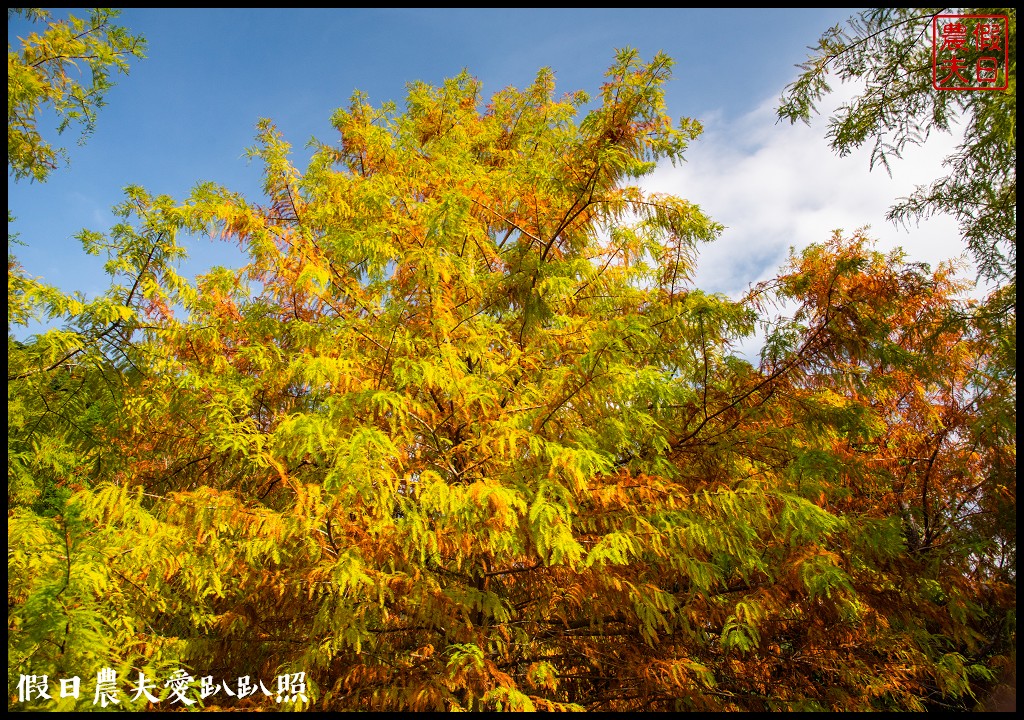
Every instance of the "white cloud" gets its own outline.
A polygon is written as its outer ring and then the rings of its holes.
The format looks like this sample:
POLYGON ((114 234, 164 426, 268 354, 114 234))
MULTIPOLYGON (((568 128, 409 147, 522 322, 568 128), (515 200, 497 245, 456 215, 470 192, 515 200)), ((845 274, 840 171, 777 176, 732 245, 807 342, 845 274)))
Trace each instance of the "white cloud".
POLYGON ((964 246, 955 222, 947 216, 938 216, 906 230, 885 220, 886 211, 897 199, 911 193, 916 188, 946 174, 941 162, 958 144, 961 135, 934 134, 923 147, 909 147, 902 158, 892 162, 892 179, 880 166, 869 172, 870 147, 863 147, 844 158, 837 157, 826 142, 827 118, 843 98, 837 96, 810 125, 776 122, 774 110, 778 99, 771 97, 745 116, 733 120, 715 115, 704 121, 706 132, 687 150, 687 162, 675 167, 663 163, 644 185, 647 190, 673 193, 700 205, 703 211, 727 227, 718 241, 700 248, 695 284, 702 289, 737 297, 753 283, 774 276, 792 246, 798 249, 829 238, 838 227, 848 234, 866 225, 882 252, 901 245, 911 260, 932 264, 963 255, 964 246))

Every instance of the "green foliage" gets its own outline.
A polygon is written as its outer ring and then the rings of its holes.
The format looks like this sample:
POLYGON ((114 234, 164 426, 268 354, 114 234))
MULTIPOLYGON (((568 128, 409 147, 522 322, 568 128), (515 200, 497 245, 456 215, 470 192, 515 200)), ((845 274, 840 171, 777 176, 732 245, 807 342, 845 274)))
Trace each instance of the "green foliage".
POLYGON ((98 110, 104 105, 104 93, 114 85, 110 77, 113 70, 128 74, 130 57, 144 58, 145 42, 141 36, 133 36, 124 28, 111 23, 121 12, 107 7, 90 9, 87 19, 69 15, 66 20, 50 21, 50 11, 36 8, 9 8, 9 18, 20 14, 29 20, 47 24, 42 34, 34 32, 21 39, 21 47, 8 50, 8 171, 16 180, 28 177, 43 182, 66 151, 54 147, 44 139, 38 127, 41 114, 51 109, 59 121, 57 132, 62 133, 73 124, 81 124, 84 138, 94 130, 98 110), (91 74, 87 83, 75 77, 84 74, 84 67, 91 74))
POLYGON ((269 121, 260 121, 254 156, 265 164, 265 200, 259 205, 213 185, 201 185, 181 204, 132 187, 110 234, 82 233, 86 251, 108 253, 111 289, 95 301, 66 297, 10 266, 9 324, 48 314, 65 325, 21 343, 9 339, 9 686, 22 674, 93 672, 97 665, 164 676, 178 667, 230 677, 307 673, 310 707, 325 710, 629 710, 920 709, 936 701, 963 706, 1009 655, 1014 637, 1013 419, 991 426, 993 396, 1012 382, 1001 368, 1006 348, 964 320, 972 311, 949 267, 930 270, 841 235, 794 256, 777 279, 738 302, 688 286, 696 249, 721 229, 685 199, 646 193, 631 183, 663 159, 677 161, 700 127, 665 117, 662 89, 672 62, 618 53, 596 108, 578 120, 586 95, 555 96, 552 71, 542 70, 529 88, 501 90, 485 105, 479 83, 465 73, 436 87, 410 84, 406 106, 374 108, 361 93, 334 115, 335 142, 321 142, 304 173, 291 165, 288 145, 269 121), (238 274, 217 267, 191 284, 174 273, 182 232, 207 231, 243 246, 250 261, 238 274), (731 353, 771 299, 795 306, 757 369, 731 353))
MULTIPOLYGON (((1014 621, 1016 540, 1015 489, 1015 408, 1009 399, 1016 396, 1015 330, 1016 324, 1016 8, 921 9, 869 9, 824 34, 798 79, 786 89, 779 117, 808 120, 817 103, 831 90, 826 75, 863 83, 863 90, 830 119, 828 136, 834 150, 843 155, 866 142, 873 142, 871 161, 887 167, 910 144, 922 144, 933 130, 944 132, 961 122, 964 140, 944 162, 949 173, 900 200, 888 213, 891 220, 905 223, 943 212, 955 217, 981 276, 995 287, 979 306, 940 305, 921 316, 916 340, 906 332, 877 345, 873 359, 865 359, 863 342, 850 342, 851 356, 833 369, 833 378, 851 377, 858 393, 874 398, 872 416, 891 423, 879 410, 914 425, 894 436, 892 430, 873 428, 874 442, 854 444, 858 453, 891 454, 896 442, 918 447, 897 460, 894 488, 915 484, 916 502, 900 501, 897 517, 910 553, 930 553, 936 531, 944 535, 945 551, 996 584, 986 600, 950 601, 949 586, 926 585, 958 624, 973 614, 984 628, 986 662, 1002 668, 1016 661, 1003 633, 1014 621), (1008 73, 996 79, 1009 87, 1000 91, 944 91, 932 87, 931 23, 938 13, 1007 17, 1008 73), (944 455, 966 480, 937 489, 944 455), (887 369, 888 380, 864 374, 865 366, 887 369), (919 385, 911 390, 898 376, 913 376, 919 385), (934 492, 951 494, 936 503, 929 496, 934 492), (961 332, 960 340, 950 345, 951 333, 961 332), (959 365, 967 355, 976 359, 968 366, 959 365), (935 404, 929 411, 922 407, 924 398, 935 404)), ((985 680, 954 653, 943 656, 935 666, 937 688, 944 693, 970 692, 968 675, 985 680)), ((895 526, 890 522, 866 526, 856 543, 862 552, 878 557, 895 526)), ((769 357, 775 366, 800 342, 790 328, 782 327, 769 346, 769 357)), ((975 648, 978 633, 950 629, 944 640, 975 648)), ((979 51, 965 46, 960 59, 972 65, 979 51)), ((877 320, 858 327, 862 334, 876 332, 877 320)), ((882 328, 891 328, 892 309, 883 316, 882 328)), ((922 288, 919 274, 911 285, 922 288)), ((904 293, 890 296, 906 302, 904 293)))
MULTIPOLYGON (((871 140, 871 162, 889 169, 893 158, 899 158, 908 144, 922 144, 933 131, 948 132, 956 121, 964 122, 964 141, 944 162, 950 173, 898 202, 889 212, 890 219, 902 222, 924 219, 938 212, 955 216, 983 277, 1012 286, 1015 282, 1016 198, 1016 8, 980 8, 956 10, 961 15, 1006 15, 1010 22, 1008 31, 1009 73, 1005 79, 1000 69, 999 85, 1008 80, 1006 91, 945 91, 932 87, 932 17, 953 12, 940 8, 880 8, 862 11, 845 26, 833 27, 822 36, 798 79, 787 88, 778 112, 781 118, 807 121, 819 101, 832 89, 826 76, 863 83, 864 90, 830 118, 828 137, 834 150, 842 155, 871 140)), ((975 57, 966 49, 965 62, 973 63, 975 57)))

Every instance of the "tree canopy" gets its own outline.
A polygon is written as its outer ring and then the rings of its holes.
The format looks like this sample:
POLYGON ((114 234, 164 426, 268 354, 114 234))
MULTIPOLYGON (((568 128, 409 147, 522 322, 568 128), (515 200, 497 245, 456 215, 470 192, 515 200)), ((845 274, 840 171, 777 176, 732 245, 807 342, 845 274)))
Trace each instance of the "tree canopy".
POLYGON ((144 58, 145 39, 111 23, 121 12, 107 7, 92 9, 86 19, 70 15, 66 20, 50 21, 51 13, 40 8, 8 8, 9 17, 19 14, 33 21, 47 23, 43 34, 33 33, 22 39, 21 48, 8 50, 8 157, 9 173, 18 179, 29 177, 43 182, 57 165, 57 159, 67 153, 45 141, 39 127, 40 115, 49 109, 58 119, 58 132, 62 133, 73 124, 81 124, 84 138, 94 130, 98 109, 104 105, 104 94, 113 84, 110 75, 112 70, 128 74, 130 57, 144 58), (86 84, 75 77, 85 75, 82 66, 88 67, 90 78, 86 84))
MULTIPOLYGON (((888 217, 906 223, 944 212, 955 217, 982 276, 1009 288, 1015 286, 1016 174, 1015 8, 972 8, 956 11, 965 16, 1005 16, 1007 20, 1005 43, 1009 63, 1005 77, 999 68, 999 84, 1006 83, 1006 91, 951 91, 935 88, 932 78, 933 57, 931 39, 933 18, 953 12, 943 8, 879 8, 862 11, 846 25, 838 25, 823 34, 797 80, 786 89, 778 115, 791 121, 808 120, 819 102, 832 88, 827 79, 829 74, 843 82, 862 81, 864 90, 830 117, 828 136, 833 149, 842 156, 864 143, 872 142, 871 163, 890 169, 890 163, 899 158, 907 145, 923 144, 933 131, 948 133, 957 122, 963 123, 964 138, 956 152, 944 160, 949 173, 893 205, 888 217)), ((960 50, 964 62, 971 65, 984 51, 969 44, 960 50)), ((1013 305, 1012 298, 1002 309, 1013 305)))
MULTIPOLYGON (((991 336, 964 320, 973 307, 951 265, 929 270, 896 252, 883 256, 863 234, 837 235, 792 256, 777 278, 737 300, 702 292, 689 281, 698 248, 722 230, 693 203, 635 185, 661 160, 678 161, 701 127, 667 117, 663 93, 673 61, 622 50, 597 94, 556 95, 553 72, 544 68, 526 89, 505 88, 484 102, 480 83, 466 72, 435 86, 410 83, 405 106, 375 107, 359 92, 332 117, 336 138, 319 143, 305 171, 292 166, 287 141, 264 119, 251 155, 263 162, 265 197, 256 202, 207 183, 180 202, 131 188, 111 234, 82 233, 87 250, 108 253, 111 290, 96 301, 64 297, 9 272, 9 327, 45 311, 66 326, 9 346, 9 689, 27 674, 60 678, 110 668, 125 680, 164 678, 182 668, 199 679, 303 677, 296 706, 330 710, 631 710, 908 709, 967 706, 1008 662, 1015 642, 1015 426, 992 407, 1015 388, 991 336), (250 260, 240 272, 216 267, 193 283, 175 273, 180 235, 208 232, 241 246, 250 260), (754 366, 732 350, 762 319, 771 326, 761 364, 754 366), (774 302, 798 307, 792 318, 773 317, 774 302)), ((206 707, 277 706, 263 692, 241 700, 221 693, 202 698, 206 707)), ((90 706, 85 695, 23 704, 43 708, 90 706)), ((160 684, 161 707, 180 707, 160 684)), ((153 702, 121 696, 122 708, 153 702)))

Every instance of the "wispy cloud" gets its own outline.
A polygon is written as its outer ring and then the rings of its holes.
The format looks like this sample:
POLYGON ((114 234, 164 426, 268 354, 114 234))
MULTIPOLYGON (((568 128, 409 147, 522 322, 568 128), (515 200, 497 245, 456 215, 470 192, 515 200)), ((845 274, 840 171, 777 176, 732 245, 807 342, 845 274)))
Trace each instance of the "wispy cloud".
POLYGON ((843 159, 836 156, 826 141, 828 113, 844 98, 839 94, 809 126, 775 122, 776 97, 766 99, 754 111, 735 119, 714 116, 703 119, 706 133, 688 149, 687 162, 679 166, 661 165, 645 185, 647 189, 675 193, 693 202, 726 228, 718 241, 700 248, 695 284, 703 290, 738 296, 753 283, 774 276, 793 246, 798 249, 828 239, 835 228, 848 233, 869 225, 868 235, 877 239, 880 251, 902 246, 911 260, 932 264, 963 255, 964 246, 954 221, 942 215, 905 230, 884 219, 889 206, 919 186, 946 174, 941 162, 957 145, 961 135, 934 134, 924 146, 909 148, 902 159, 893 162, 891 179, 880 166, 869 172, 870 147, 861 148, 843 159))

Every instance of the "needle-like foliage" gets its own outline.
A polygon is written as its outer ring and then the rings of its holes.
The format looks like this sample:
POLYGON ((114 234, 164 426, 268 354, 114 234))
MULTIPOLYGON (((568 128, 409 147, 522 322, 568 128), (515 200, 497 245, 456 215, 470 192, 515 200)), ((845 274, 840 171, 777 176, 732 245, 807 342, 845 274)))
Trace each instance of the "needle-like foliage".
MULTIPOLYGON (((662 160, 678 161, 700 125, 666 117, 663 94, 672 62, 620 51, 588 113, 586 94, 557 95, 548 69, 523 91, 508 87, 487 100, 468 72, 435 87, 412 83, 404 108, 374 106, 360 93, 333 116, 337 137, 319 143, 305 172, 291 165, 288 144, 267 120, 251 153, 265 166, 265 198, 257 203, 207 184, 181 204, 133 188, 111 237, 83 236, 90 248, 109 251, 115 284, 106 298, 87 304, 55 296, 11 273, 16 320, 43 307, 71 319, 71 328, 9 345, 10 688, 21 674, 92 674, 101 666, 152 677, 179 667, 221 679, 305 673, 308 695, 293 706, 332 710, 622 710, 914 709, 967 704, 1012 648, 1015 575, 1013 427, 998 426, 988 406, 1011 382, 993 370, 991 342, 962 321, 961 288, 949 267, 931 272, 898 256, 882 257, 860 236, 835 238, 793 257, 778 279, 738 301, 704 293, 688 282, 698 246, 721 230, 692 203, 631 185, 662 160), (250 260, 241 272, 215 268, 192 286, 173 273, 178 233, 201 229, 241 245, 250 260), (731 351, 773 299, 798 305, 795 318, 774 323, 762 365, 755 367, 731 351)), ((206 706, 276 705, 261 693, 245 700, 208 696, 206 706)))

